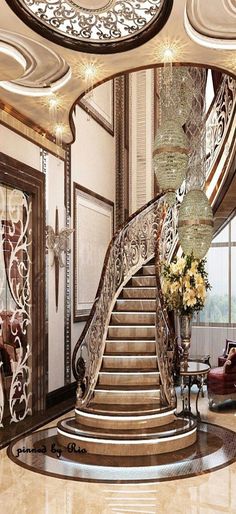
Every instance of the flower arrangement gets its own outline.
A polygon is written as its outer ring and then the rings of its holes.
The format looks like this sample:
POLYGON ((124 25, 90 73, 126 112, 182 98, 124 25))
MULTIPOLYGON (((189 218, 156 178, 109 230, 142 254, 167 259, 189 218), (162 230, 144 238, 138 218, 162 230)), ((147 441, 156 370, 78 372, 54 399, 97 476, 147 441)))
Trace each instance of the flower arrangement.
POLYGON ((182 315, 192 315, 194 312, 199 311, 204 307, 206 296, 206 291, 211 288, 211 287, 208 281, 208 275, 205 269, 206 260, 195 260, 193 254, 174 259, 171 264, 162 263, 161 274, 161 282, 162 290, 168 310, 177 310, 182 315))

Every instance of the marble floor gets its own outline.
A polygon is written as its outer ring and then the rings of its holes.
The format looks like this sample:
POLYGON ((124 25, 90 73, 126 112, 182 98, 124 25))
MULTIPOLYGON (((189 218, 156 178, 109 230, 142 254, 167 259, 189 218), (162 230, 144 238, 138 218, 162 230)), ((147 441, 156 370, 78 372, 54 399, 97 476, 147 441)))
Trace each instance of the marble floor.
MULTIPOLYGON (((5 449, 0 451, 0 511, 9 514, 121 514, 127 513, 132 514, 209 514, 226 513, 236 514, 236 462, 219 470, 195 477, 154 483, 136 484, 102 484, 71 481, 41 475, 27 470, 15 464, 8 458, 5 449)), ((209 412, 206 398, 201 398, 199 404, 203 420, 223 426, 232 430, 236 431, 236 409, 227 409, 216 412, 209 412)), ((55 421, 48 425, 54 427, 55 421)))

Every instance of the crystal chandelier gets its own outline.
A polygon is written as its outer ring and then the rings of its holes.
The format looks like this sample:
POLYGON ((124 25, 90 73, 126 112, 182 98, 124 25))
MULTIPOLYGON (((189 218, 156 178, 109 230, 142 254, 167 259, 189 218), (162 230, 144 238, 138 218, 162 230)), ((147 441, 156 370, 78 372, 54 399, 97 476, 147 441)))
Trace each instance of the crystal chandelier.
POLYGON ((211 207, 205 193, 200 189, 195 189, 188 192, 184 198, 179 210, 178 231, 180 243, 183 251, 186 255, 192 255, 197 259, 202 259, 206 254, 211 244, 213 233, 213 215, 211 207))
POLYGON ((165 191, 169 190, 176 191, 181 185, 185 178, 188 164, 188 140, 181 126, 177 121, 167 119, 158 131, 154 142, 153 161, 157 182, 161 190, 165 191))

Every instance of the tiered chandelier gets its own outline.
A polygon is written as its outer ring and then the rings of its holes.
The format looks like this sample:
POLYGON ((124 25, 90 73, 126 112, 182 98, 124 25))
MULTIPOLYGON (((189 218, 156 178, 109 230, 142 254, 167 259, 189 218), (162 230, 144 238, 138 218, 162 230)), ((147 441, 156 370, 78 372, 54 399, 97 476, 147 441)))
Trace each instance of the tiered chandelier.
POLYGON ((203 110, 199 112, 193 112, 199 108, 194 103, 194 83, 188 68, 183 67, 172 69, 171 63, 164 66, 161 76, 160 102, 161 116, 161 125, 157 133, 154 144, 153 158, 154 170, 159 188, 166 193, 166 202, 172 207, 176 200, 176 192, 186 179, 187 191, 179 210, 178 232, 180 244, 185 255, 192 255, 197 259, 202 259, 206 254, 211 244, 213 233, 213 213, 206 195, 203 190, 205 183, 205 140, 202 119, 203 110), (195 136, 189 140, 185 122, 191 117, 191 124, 195 124, 194 130, 195 136))

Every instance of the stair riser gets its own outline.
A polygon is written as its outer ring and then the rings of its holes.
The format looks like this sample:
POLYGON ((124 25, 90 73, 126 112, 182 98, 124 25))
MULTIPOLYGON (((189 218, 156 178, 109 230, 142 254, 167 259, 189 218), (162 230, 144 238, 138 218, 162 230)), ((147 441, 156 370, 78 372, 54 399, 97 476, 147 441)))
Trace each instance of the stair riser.
POLYGON ((156 300, 142 300, 140 299, 132 300, 119 299, 116 303, 115 309, 116 311, 139 312, 146 311, 151 312, 155 312, 156 310, 156 300))
POLYGON ((143 275, 145 276, 140 276, 132 277, 131 282, 132 286, 137 287, 143 287, 156 286, 156 277, 154 276, 147 276, 143 275))
POLYGON ((148 299, 155 299, 157 294, 157 290, 156 287, 150 288, 142 288, 140 287, 136 289, 131 287, 129 289, 128 287, 123 289, 122 295, 125 300, 125 298, 148 299))
POLYGON ((155 275, 155 266, 153 265, 144 265, 142 269, 143 275, 155 275))
POLYGON ((145 428, 149 428, 163 426, 170 423, 170 424, 175 421, 175 417, 172 413, 165 416, 151 417, 148 419, 141 420, 137 418, 132 420, 133 419, 126 420, 119 416, 113 416, 113 419, 105 419, 101 417, 95 417, 86 416, 86 412, 81 415, 75 411, 75 418, 77 422, 86 426, 104 429, 118 429, 123 430, 128 429, 132 430, 135 429, 140 430, 138 429, 144 430, 145 428))
POLYGON ((136 341, 124 341, 120 340, 122 341, 115 341, 117 342, 109 341, 106 342, 105 352, 112 353, 143 353, 154 354, 156 350, 155 346, 155 342, 143 341, 142 342, 136 341))
POLYGON ((154 312, 152 313, 132 312, 134 313, 122 313, 116 312, 118 313, 113 313, 111 317, 111 324, 113 325, 117 325, 121 324, 124 325, 132 325, 132 324, 136 325, 140 324, 141 325, 151 325, 155 324, 155 318, 156 316, 154 312))
POLYGON ((152 390, 143 390, 137 389, 137 391, 120 391, 122 392, 117 391, 99 390, 95 389, 94 394, 93 401, 97 403, 116 404, 114 403, 125 404, 132 404, 151 403, 152 401, 158 403, 160 400, 160 390, 156 389, 152 390))
POLYGON ((157 373, 138 373, 140 374, 135 373, 133 374, 129 372, 125 373, 116 373, 108 372, 110 373, 105 373, 99 372, 98 385, 109 385, 126 386, 124 385, 131 386, 136 386, 137 388, 143 385, 153 385, 158 386, 160 382, 160 375, 157 373))
POLYGON ((153 369, 157 368, 157 359, 155 355, 153 356, 137 356, 133 357, 125 356, 103 356, 102 369, 108 368, 109 369, 115 368, 122 369, 149 369, 153 369))
POLYGON ((139 326, 129 326, 125 327, 119 326, 110 326, 108 330, 108 338, 119 339, 136 339, 134 338, 141 339, 146 338, 155 339, 155 326, 148 327, 144 326, 145 327, 139 326))
POLYGON ((141 445, 136 441, 131 444, 129 440, 126 444, 122 441, 116 442, 116 444, 108 439, 101 440, 97 439, 77 437, 73 436, 69 437, 58 432, 57 439, 58 443, 64 447, 67 447, 68 443, 75 443, 76 447, 85 448, 89 454, 108 455, 110 456, 115 455, 122 456, 155 455, 170 452, 174 452, 183 448, 185 448, 195 443, 197 438, 197 431, 196 431, 185 434, 178 439, 168 440, 168 438, 158 441, 158 444, 156 440, 142 441, 141 445))

